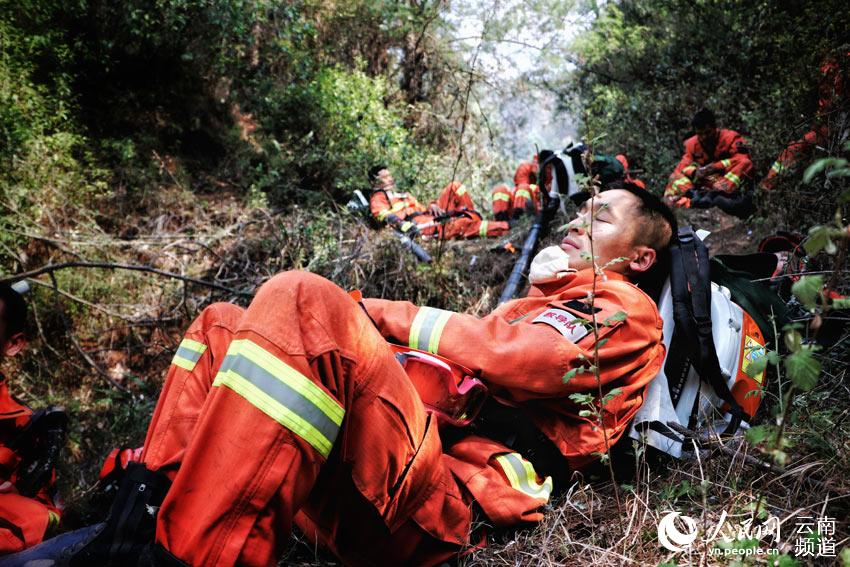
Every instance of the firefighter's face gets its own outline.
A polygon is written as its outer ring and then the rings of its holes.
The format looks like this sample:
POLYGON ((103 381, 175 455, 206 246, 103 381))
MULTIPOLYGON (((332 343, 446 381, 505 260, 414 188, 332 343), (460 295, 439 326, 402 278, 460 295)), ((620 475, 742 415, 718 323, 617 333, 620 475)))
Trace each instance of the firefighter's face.
POLYGON ((603 192, 594 198, 586 200, 579 208, 576 218, 567 225, 568 230, 559 247, 569 255, 570 267, 579 270, 591 268, 593 264, 591 253, 591 235, 593 254, 596 258, 596 265, 607 270, 625 274, 641 272, 649 268, 655 261, 655 252, 651 247, 636 243, 639 225, 643 220, 636 212, 640 202, 638 197, 627 191, 616 189, 603 192))
POLYGON ((394 179, 388 169, 383 169, 378 172, 376 181, 375 182, 375 188, 381 190, 389 190, 394 188, 395 184, 394 179))
POLYGON ((714 146, 717 139, 717 130, 716 126, 704 126, 706 127, 696 128, 695 132, 701 145, 705 148, 714 146))

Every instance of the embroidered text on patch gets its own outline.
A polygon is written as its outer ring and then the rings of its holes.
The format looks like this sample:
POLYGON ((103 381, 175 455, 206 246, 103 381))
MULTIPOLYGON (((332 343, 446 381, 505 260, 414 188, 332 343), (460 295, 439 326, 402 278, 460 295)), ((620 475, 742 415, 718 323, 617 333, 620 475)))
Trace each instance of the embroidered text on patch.
POLYGON ((531 323, 544 323, 549 325, 556 329, 565 337, 572 342, 576 342, 588 334, 588 331, 579 319, 574 315, 564 310, 558 309, 548 309, 535 318, 531 323))

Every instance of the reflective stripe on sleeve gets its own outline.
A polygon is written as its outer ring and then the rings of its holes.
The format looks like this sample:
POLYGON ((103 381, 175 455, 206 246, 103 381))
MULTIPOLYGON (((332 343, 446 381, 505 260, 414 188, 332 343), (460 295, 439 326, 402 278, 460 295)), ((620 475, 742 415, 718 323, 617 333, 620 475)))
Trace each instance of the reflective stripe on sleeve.
POLYGON ((531 195, 528 190, 523 189, 519 190, 515 193, 515 198, 523 197, 530 200, 531 199, 531 195))
POLYGON ((731 160, 729 159, 725 159, 721 160, 721 165, 726 169, 728 169, 731 165, 731 160))
POLYGON ((479 236, 482 237, 486 237, 489 223, 489 221, 484 220, 486 221, 481 221, 481 223, 479 229, 479 236))
POLYGON ((236 340, 231 343, 224 361, 213 385, 228 387, 261 411, 306 441, 326 459, 338 434, 345 411, 339 402, 308 378, 250 340, 236 340))
POLYGON ((403 210, 407 205, 408 204, 404 201, 400 201, 400 202, 394 204, 391 209, 392 212, 397 212, 403 210))
POLYGON ((456 191, 456 195, 460 196, 464 195, 467 191, 464 185, 460 185, 460 186, 456 191))
POLYGON ((510 201, 510 195, 506 193, 497 193, 493 195, 493 200, 496 201, 510 201))
POLYGON ((518 453, 505 453, 495 457, 495 459, 502 469, 513 488, 524 493, 533 498, 538 498, 548 502, 550 496, 553 488, 553 482, 551 477, 547 476, 541 484, 537 482, 537 475, 531 463, 526 460, 518 453))
POLYGON ((741 181, 739 177, 733 173, 732 172, 728 172, 724 177, 735 187, 739 185, 741 181))
POLYGON ((47 529, 54 528, 59 525, 60 521, 60 515, 50 509, 48 512, 48 524, 47 529))
POLYGON ((409 347, 430 352, 433 354, 438 354, 438 348, 441 335, 446 324, 453 312, 447 311, 440 309, 428 307, 421 307, 417 313, 410 328, 409 337, 409 347))
POLYGON ((194 368, 207 348, 205 344, 185 337, 181 342, 172 361, 173 364, 191 372, 194 368))
POLYGON ((390 210, 389 209, 385 209, 385 210, 380 211, 377 216, 378 221, 384 221, 389 214, 390 214, 390 210))
POLYGON ((782 162, 777 160, 778 161, 775 161, 771 167, 771 171, 772 171, 777 174, 781 174, 783 172, 784 168, 782 162))

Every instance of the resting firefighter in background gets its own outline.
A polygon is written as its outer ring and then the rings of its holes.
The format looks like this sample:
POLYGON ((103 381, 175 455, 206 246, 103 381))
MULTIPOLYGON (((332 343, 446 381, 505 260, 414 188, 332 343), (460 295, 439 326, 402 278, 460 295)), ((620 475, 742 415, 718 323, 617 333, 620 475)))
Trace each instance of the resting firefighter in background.
POLYGON ((539 187, 537 183, 538 165, 538 157, 535 153, 531 162, 524 161, 519 164, 514 176, 514 185, 513 189, 504 184, 496 185, 491 192, 492 208, 495 220, 506 221, 515 219, 526 213, 533 215, 539 212, 542 206, 539 187))
POLYGON ((408 235, 419 234, 443 239, 503 236, 510 228, 507 222, 487 221, 475 210, 473 201, 465 186, 458 182, 453 182, 444 187, 436 201, 425 208, 412 194, 398 191, 394 180, 388 168, 383 165, 377 165, 370 169, 369 176, 372 187, 370 202, 371 213, 379 222, 388 224, 408 235))
MULTIPOLYGON (((761 183, 761 187, 766 190, 772 190, 783 176, 793 174, 798 168, 800 164, 810 160, 814 149, 819 146, 826 147, 829 143, 831 131, 835 133, 835 124, 846 128, 845 116, 840 116, 842 107, 846 102, 846 95, 848 88, 848 75, 850 75, 850 54, 845 47, 839 51, 837 56, 829 56, 823 62, 820 68, 821 77, 818 88, 818 108, 811 129, 799 139, 788 144, 772 165, 766 177, 761 183)), ((847 111, 846 107, 842 110, 847 111)))
MULTIPOLYGON (((175 356, 147 435, 142 462, 132 464, 106 525, 84 533, 89 542, 76 546, 76 565, 104 564, 111 552, 113 564, 128 565, 140 556, 158 565, 274 565, 288 543, 294 525, 309 539, 327 547, 346 564, 431 565, 445 561, 483 542, 482 525, 507 526, 540 521, 552 492, 566 487, 569 469, 580 469, 596 459, 623 434, 663 362, 662 323, 653 300, 629 281, 648 271, 668 245, 676 220, 658 198, 632 186, 605 191, 582 206, 559 245, 542 250, 532 263, 529 296, 503 304, 484 318, 396 301, 358 298, 317 275, 303 272, 280 273, 263 285, 247 309, 219 303, 208 307, 190 327, 175 356), (428 409, 412 375, 422 360, 427 368, 464 369, 490 391, 479 406, 460 413, 428 409), (591 404, 604 421, 604 429, 568 396, 575 393, 597 394, 597 379, 588 368, 597 346, 602 393, 611 401, 591 404), (155 521, 137 509, 157 512, 155 545, 144 526, 129 531, 124 518, 141 518, 141 524, 155 521), (587 300, 594 287, 588 227, 592 225, 597 264, 607 267, 596 279, 593 305, 587 300), (597 338, 588 325, 594 315, 599 324, 597 338)), ((56 551, 61 537, 28 553, 56 551)))
MULTIPOLYGON (((45 535, 58 525, 61 512, 53 497, 55 480, 54 464, 59 450, 64 443, 66 420, 64 412, 54 409, 35 412, 15 399, 10 393, 7 379, 0 374, 0 555, 23 550, 41 542, 45 535)), ((27 343, 25 335, 26 304, 22 296, 7 284, 0 284, 0 360, 14 356, 23 350, 27 343)))
POLYGON ((747 216, 753 211, 750 197, 742 192, 742 185, 749 175, 753 167, 746 142, 742 136, 733 130, 718 127, 714 113, 707 109, 702 109, 694 115, 691 124, 696 134, 685 141, 685 152, 672 174, 665 189, 665 195, 671 204, 701 208, 716 206, 727 213, 739 216, 747 216))

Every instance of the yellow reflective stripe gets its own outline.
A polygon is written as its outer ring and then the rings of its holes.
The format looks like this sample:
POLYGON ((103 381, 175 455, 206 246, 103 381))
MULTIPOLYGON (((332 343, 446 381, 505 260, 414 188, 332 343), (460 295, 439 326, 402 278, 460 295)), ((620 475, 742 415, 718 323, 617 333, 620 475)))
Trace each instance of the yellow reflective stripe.
POLYGON ((777 174, 781 174, 784 169, 784 167, 781 161, 776 160, 771 167, 771 170, 777 174))
POLYGON ((237 393, 258 409, 306 441, 323 456, 327 457, 337 436, 345 411, 337 401, 312 381, 252 341, 244 339, 231 342, 221 369, 215 379, 213 386, 225 386, 237 393))
POLYGON ((733 173, 732 172, 728 172, 724 177, 731 183, 736 186, 739 185, 741 181, 739 177, 733 173))
POLYGON ((49 529, 58 526, 60 522, 60 516, 56 512, 52 511, 48 511, 48 524, 47 528, 49 529))
POLYGON ((530 184, 529 186, 532 191, 536 191, 539 189, 538 185, 534 184, 530 184))
POLYGON ((428 307, 421 307, 414 318, 409 331, 409 347, 430 352, 434 354, 438 354, 439 341, 444 328, 448 320, 454 312, 428 307))
POLYGON ((403 232, 407 232, 413 224, 412 222, 406 221, 401 224, 400 229, 403 232))
POLYGON ((389 209, 385 209, 385 210, 380 211, 377 216, 378 221, 384 221, 391 211, 389 209))
POLYGON ((191 372, 194 368, 207 348, 205 344, 185 337, 181 342, 172 360, 172 364, 191 372))
POLYGON ((487 236, 487 233, 489 221, 481 221, 480 227, 479 230, 479 237, 483 237, 487 236))
POLYGON ((531 199, 531 195, 527 190, 523 189, 519 190, 515 193, 515 198, 518 197, 524 197, 528 199, 531 199))
POLYGON ((393 212, 397 212, 403 210, 407 205, 407 203, 403 201, 396 203, 392 206, 391 211, 393 212))
POLYGON ((493 200, 496 201, 510 201, 510 195, 506 193, 497 193, 493 195, 493 200))
POLYGON ((696 171, 698 169, 698 165, 692 164, 691 165, 684 167, 681 171, 681 173, 685 175, 689 175, 696 171))
POLYGON ((673 182, 673 187, 679 188, 683 186, 690 185, 692 184, 691 180, 685 177, 683 177, 673 182))
POLYGON ((506 454, 496 455, 495 459, 502 469, 512 487, 517 490, 524 493, 533 498, 538 498, 548 501, 553 488, 553 482, 551 477, 547 476, 542 484, 537 482, 537 474, 531 463, 527 461, 518 453, 504 453, 506 454))
POLYGON ((460 196, 464 195, 467 191, 464 185, 461 185, 456 191, 456 195, 460 196))
POLYGON ((721 164, 724 168, 728 169, 731 165, 731 160, 729 159, 723 159, 722 161, 721 159, 721 164))

